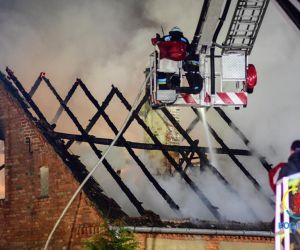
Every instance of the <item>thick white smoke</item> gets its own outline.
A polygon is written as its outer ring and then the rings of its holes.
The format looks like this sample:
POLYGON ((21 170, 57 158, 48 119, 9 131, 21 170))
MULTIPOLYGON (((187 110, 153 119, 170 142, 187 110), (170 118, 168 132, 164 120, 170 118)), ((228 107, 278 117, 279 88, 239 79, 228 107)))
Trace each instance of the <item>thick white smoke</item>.
MULTIPOLYGON (((2 71, 6 65, 11 67, 28 90, 40 72, 45 71, 63 97, 77 77, 81 78, 100 101, 109 93, 111 83, 117 85, 131 102, 134 98, 139 85, 144 78, 143 71, 148 62, 148 56, 152 50, 150 39, 156 32, 160 32, 162 24, 166 34, 172 26, 179 25, 191 41, 200 13, 202 1, 190 0, 183 2, 179 0, 155 0, 151 1, 125 0, 90 0, 42 1, 34 0, 26 1, 16 0, 8 1, 0 0, 0 67, 2 71)), ((249 100, 249 106, 239 111, 229 109, 225 110, 250 140, 253 146, 272 163, 286 160, 290 143, 294 138, 300 138, 298 113, 300 106, 299 98, 300 88, 297 72, 299 65, 300 52, 299 41, 300 37, 293 25, 275 5, 271 2, 249 61, 257 67, 259 78, 258 85, 249 100)), ((201 176, 199 172, 190 172, 191 177, 206 193, 228 219, 243 220, 248 221, 254 219, 249 214, 243 199, 257 201, 248 204, 261 220, 270 220, 272 208, 253 189, 251 185, 243 186, 248 181, 232 163, 228 157, 218 157, 221 173, 242 193, 242 199, 229 194, 214 176, 207 172, 201 176), (223 204, 224 196, 231 203, 223 204)), ((123 149, 115 149, 108 159, 116 169, 123 169, 122 177, 145 206, 166 217, 174 216, 135 164, 127 157, 123 149), (116 155, 123 156, 116 159, 116 155)), ((178 176, 171 178, 160 178, 159 182, 181 207, 185 216, 197 218, 212 219, 210 214, 197 198, 178 176)), ((136 214, 132 206, 102 167, 97 175, 106 192, 117 200, 128 213, 136 214)), ((243 144, 231 131, 222 120, 217 118, 213 111, 208 111, 208 121, 221 134, 224 141, 234 148, 242 148, 243 144)), ((86 125, 95 110, 79 92, 69 104, 82 123, 86 125)), ((35 97, 41 108, 52 118, 58 106, 52 105, 57 101, 46 92, 46 88, 41 88, 35 97)), ((267 174, 255 159, 241 158, 266 191, 270 194, 267 184, 267 174)), ((113 121, 119 126, 126 114, 126 110, 120 107, 120 103, 114 100, 108 110, 113 121)), ((84 162, 91 166, 97 161, 84 144, 77 145, 73 150, 81 154, 84 162)), ((105 137, 114 137, 105 123, 101 122, 94 128, 93 133, 105 137)), ((58 124, 58 129, 70 132, 77 132, 75 127, 65 127, 70 123, 64 115, 58 124)), ((128 139, 142 140, 142 130, 132 129, 125 133, 128 139)), ((193 138, 200 138, 200 145, 205 145, 203 129, 198 125, 192 132, 193 138)), ((187 125, 194 116, 189 110, 182 123, 187 125)), ((148 167, 156 164, 138 151, 148 167)), ((213 141, 214 147, 218 145, 213 141)))

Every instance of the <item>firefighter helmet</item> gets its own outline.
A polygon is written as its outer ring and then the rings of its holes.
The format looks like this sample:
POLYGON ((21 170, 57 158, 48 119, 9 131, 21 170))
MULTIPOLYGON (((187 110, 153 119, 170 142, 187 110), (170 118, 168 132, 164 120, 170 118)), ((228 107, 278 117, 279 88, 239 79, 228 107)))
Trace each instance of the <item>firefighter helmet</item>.
POLYGON ((173 27, 170 31, 171 32, 178 32, 183 33, 179 27, 177 26, 173 27))

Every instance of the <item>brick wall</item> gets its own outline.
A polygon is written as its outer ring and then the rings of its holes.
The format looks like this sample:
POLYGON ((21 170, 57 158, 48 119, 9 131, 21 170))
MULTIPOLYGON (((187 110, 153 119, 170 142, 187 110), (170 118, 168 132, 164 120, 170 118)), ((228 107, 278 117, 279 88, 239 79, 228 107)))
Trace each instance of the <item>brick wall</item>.
POLYGON ((137 237, 141 245, 140 250, 175 250, 173 249, 182 250, 224 250, 246 250, 250 249, 263 250, 274 250, 274 241, 272 238, 264 237, 229 236, 217 235, 206 235, 208 236, 200 235, 176 234, 162 234, 142 233, 138 233, 137 237))
MULTIPOLYGON (((6 92, 0 83, 0 129, 4 132, 5 140, 5 148, 6 196, 5 200, 0 201, 0 249, 41 249, 56 220, 74 192, 78 185, 74 180, 69 170, 40 133, 32 122, 27 117, 11 96, 6 92), (40 197, 40 167, 45 166, 49 168, 49 197, 40 197)), ((97 232, 99 224, 103 220, 82 193, 74 202, 70 208, 54 236, 51 246, 56 246, 52 249, 81 249, 81 242, 92 235, 97 232)))

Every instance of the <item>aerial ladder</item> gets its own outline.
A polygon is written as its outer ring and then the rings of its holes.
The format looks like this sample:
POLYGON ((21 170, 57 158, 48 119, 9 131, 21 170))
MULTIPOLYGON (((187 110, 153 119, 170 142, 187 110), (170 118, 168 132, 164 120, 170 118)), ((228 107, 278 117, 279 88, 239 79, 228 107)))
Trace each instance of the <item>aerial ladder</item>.
POLYGON ((181 87, 187 85, 186 72, 183 65, 186 63, 184 60, 177 62, 174 70, 162 63, 158 48, 150 57, 150 69, 153 69, 153 73, 150 78, 148 89, 150 93, 150 102, 152 106, 157 108, 165 106, 192 106, 190 107, 230 106, 238 108, 247 106, 248 102, 248 94, 252 93, 257 81, 257 76, 255 66, 248 63, 248 57, 252 50, 269 2, 269 0, 238 0, 229 26, 225 40, 222 44, 218 44, 217 40, 219 33, 228 14, 231 3, 231 0, 205 0, 203 4, 199 20, 190 48, 188 57, 194 57, 199 58, 199 71, 202 81, 201 85, 202 89, 197 93, 186 93, 181 91, 181 87), (180 88, 160 89, 157 79, 157 72, 171 72, 178 75, 180 79, 180 88))

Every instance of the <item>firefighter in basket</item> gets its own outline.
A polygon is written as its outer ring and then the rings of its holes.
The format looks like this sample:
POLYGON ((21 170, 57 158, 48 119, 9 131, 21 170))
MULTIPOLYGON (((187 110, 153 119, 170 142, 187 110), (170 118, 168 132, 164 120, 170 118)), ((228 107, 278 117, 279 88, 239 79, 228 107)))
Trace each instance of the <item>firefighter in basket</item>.
POLYGON ((159 61, 157 67, 157 82, 159 90, 174 89, 178 92, 191 93, 199 93, 202 88, 202 79, 199 73, 199 58, 188 54, 189 48, 189 43, 188 38, 184 37, 183 33, 179 27, 175 26, 170 30, 169 34, 162 37, 158 34, 156 34, 156 38, 152 38, 152 44, 158 47, 159 61), (186 71, 186 77, 190 87, 180 87, 180 80, 181 82, 180 72, 182 69, 186 71))

